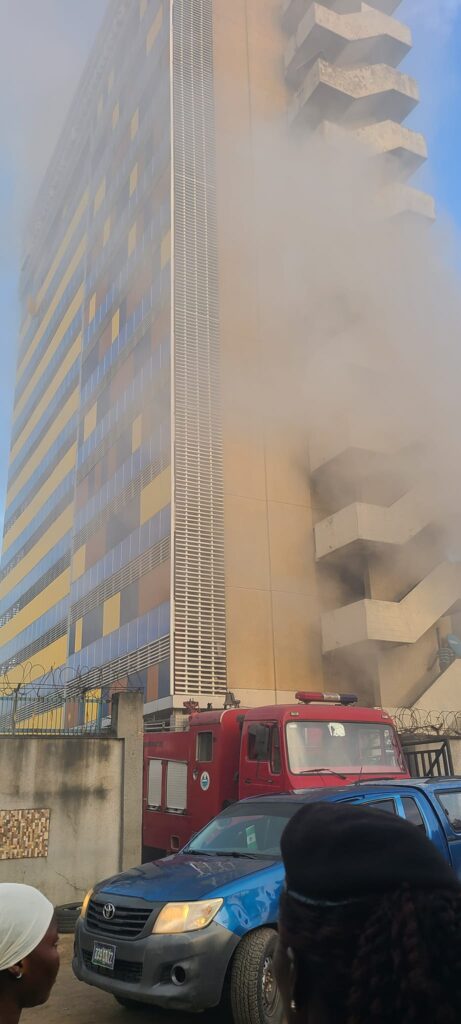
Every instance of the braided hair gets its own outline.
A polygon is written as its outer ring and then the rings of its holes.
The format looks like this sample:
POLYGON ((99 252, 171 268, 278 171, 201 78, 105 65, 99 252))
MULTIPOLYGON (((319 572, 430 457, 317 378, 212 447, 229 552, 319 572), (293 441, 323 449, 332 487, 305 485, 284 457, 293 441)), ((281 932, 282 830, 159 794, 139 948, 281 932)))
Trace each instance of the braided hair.
POLYGON ((297 1011, 302 1015, 312 990, 320 998, 334 1024, 419 1024, 427 1020, 434 1024, 458 1024, 461 1013, 461 893, 440 889, 423 891, 404 885, 394 891, 375 898, 369 897, 334 906, 300 904, 285 892, 282 897, 280 915, 280 932, 283 945, 292 949, 297 963, 297 980, 294 995, 297 1011))

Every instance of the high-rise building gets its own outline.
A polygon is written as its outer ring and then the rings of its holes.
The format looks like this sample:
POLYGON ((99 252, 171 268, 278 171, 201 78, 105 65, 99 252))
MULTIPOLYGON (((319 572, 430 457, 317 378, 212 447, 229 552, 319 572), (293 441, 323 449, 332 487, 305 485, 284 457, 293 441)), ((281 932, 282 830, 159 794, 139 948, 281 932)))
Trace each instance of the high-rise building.
MULTIPOLYGON (((63 665, 110 684, 131 678, 144 683, 146 713, 180 707, 187 696, 221 707, 226 691, 251 704, 284 700, 299 688, 320 689, 348 672, 347 647, 362 644, 374 665, 384 644, 412 644, 433 631, 453 601, 448 579, 443 599, 415 610, 411 634, 395 635, 401 597, 397 582, 384 610, 371 587, 348 595, 345 608, 323 608, 319 580, 324 557, 343 574, 344 560, 375 544, 404 542, 383 510, 364 504, 358 520, 347 491, 348 512, 323 504, 329 517, 317 524, 311 494, 348 457, 353 480, 358 445, 343 435, 311 446, 309 467, 306 438, 267 435, 262 405, 244 385, 247 370, 265 366, 264 339, 273 337, 274 326, 258 295, 262 243, 251 219, 262 168, 253 147, 254 123, 277 117, 294 126, 331 132, 338 124, 367 141, 379 158, 394 155, 398 181, 392 199, 394 210, 432 219, 433 201, 404 182, 426 156, 424 138, 401 125, 419 99, 415 81, 396 68, 411 47, 410 31, 393 16, 400 0, 158 0, 112 0, 31 216, 21 277, 22 323, 19 340, 0 588, 0 669, 18 681, 28 662, 44 672, 63 665)), ((379 670, 359 684, 365 699, 404 703, 417 682, 417 670, 405 692, 380 691, 379 670)))

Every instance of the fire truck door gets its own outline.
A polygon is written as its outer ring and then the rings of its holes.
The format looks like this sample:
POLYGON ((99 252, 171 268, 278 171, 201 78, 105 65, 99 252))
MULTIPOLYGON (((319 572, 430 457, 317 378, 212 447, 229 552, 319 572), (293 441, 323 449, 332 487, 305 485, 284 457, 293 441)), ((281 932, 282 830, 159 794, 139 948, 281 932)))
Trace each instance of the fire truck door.
POLYGON ((266 722, 262 723, 251 723, 248 727, 246 748, 243 759, 241 779, 241 796, 274 792, 280 787, 281 765, 279 724, 275 722, 266 722))

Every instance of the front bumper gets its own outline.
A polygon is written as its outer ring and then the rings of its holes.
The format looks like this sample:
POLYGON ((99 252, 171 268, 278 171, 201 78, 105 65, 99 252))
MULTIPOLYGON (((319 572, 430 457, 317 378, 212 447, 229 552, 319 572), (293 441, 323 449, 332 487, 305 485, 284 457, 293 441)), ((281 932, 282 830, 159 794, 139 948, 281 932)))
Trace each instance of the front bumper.
POLYGON ((176 935, 149 935, 135 940, 119 939, 94 935, 88 930, 84 921, 78 921, 76 932, 73 965, 74 973, 79 980, 104 990, 118 997, 188 1012, 198 1012, 216 1006, 220 1001, 226 972, 233 953, 240 937, 214 921, 204 930, 176 935), (115 966, 113 970, 91 966, 94 941, 116 946, 115 966), (184 979, 180 984, 172 979, 173 968, 180 968, 176 975, 184 979))

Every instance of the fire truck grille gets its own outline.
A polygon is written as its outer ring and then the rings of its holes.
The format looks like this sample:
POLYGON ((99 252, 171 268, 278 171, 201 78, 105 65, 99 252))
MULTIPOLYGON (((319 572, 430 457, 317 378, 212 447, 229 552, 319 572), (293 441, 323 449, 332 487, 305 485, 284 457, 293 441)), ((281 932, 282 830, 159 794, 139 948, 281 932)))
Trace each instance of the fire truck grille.
POLYGON ((133 984, 137 983, 141 980, 142 972, 142 963, 127 961, 116 958, 113 970, 97 966, 92 963, 92 957, 90 952, 83 951, 83 959, 86 968, 94 973, 117 980, 133 984))
POLYGON ((109 905, 91 900, 88 907, 86 921, 88 929, 92 932, 120 938, 136 938, 142 933, 153 911, 152 906, 146 909, 129 906, 117 906, 110 904, 114 915, 109 918, 104 912, 104 908, 109 905))

